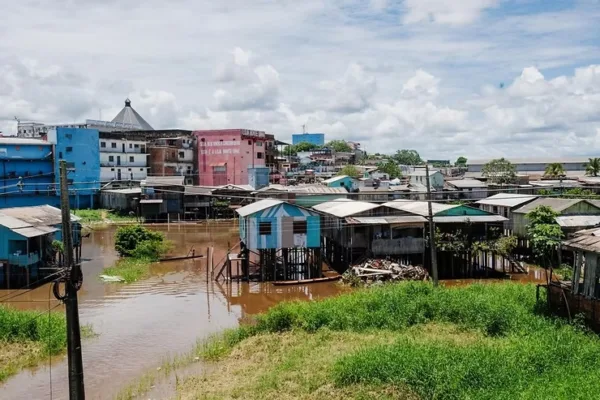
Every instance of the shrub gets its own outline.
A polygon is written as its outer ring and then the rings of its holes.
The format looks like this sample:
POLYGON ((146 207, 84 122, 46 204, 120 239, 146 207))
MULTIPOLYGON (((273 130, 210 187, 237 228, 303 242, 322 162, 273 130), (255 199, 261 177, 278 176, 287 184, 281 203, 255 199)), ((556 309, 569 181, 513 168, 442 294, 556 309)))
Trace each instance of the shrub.
POLYGON ((154 261, 158 260, 158 259, 169 251, 171 247, 171 243, 169 242, 153 240, 145 240, 138 243, 135 248, 131 252, 131 256, 137 258, 145 258, 154 261))
MULTIPOLYGON (((115 250, 122 256, 132 256, 137 246, 143 242, 154 242, 161 243, 164 241, 164 237, 160 232, 156 232, 139 225, 132 225, 130 226, 120 227, 115 234, 115 250)), ((149 246, 148 244, 144 244, 144 246, 149 246)))

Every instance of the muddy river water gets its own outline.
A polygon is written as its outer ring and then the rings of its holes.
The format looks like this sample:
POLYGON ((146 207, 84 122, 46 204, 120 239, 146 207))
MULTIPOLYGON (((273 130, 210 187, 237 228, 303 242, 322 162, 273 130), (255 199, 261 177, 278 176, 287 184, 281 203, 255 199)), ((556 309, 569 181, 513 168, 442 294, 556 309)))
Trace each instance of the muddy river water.
MULTIPOLYGON (((117 258, 114 248, 115 227, 93 231, 89 238, 84 239, 83 254, 84 285, 79 293, 81 323, 91 325, 97 337, 82 340, 86 397, 90 399, 113 399, 119 390, 147 371, 157 367, 167 357, 191 350, 197 339, 206 337, 227 327, 235 327, 245 316, 261 312, 284 299, 314 299, 337 294, 340 290, 334 283, 328 282, 302 286, 275 287, 269 284, 229 284, 207 281, 205 259, 200 259, 163 263, 153 266, 151 278, 128 285, 103 283, 97 278, 104 267, 112 265, 117 258)), ((53 358, 51 367, 47 364, 32 370, 26 370, 8 380, 0 389, 0 399, 50 399, 50 375, 52 379, 52 400, 68 399, 66 356, 53 358)), ((184 255, 193 247, 204 255, 208 246, 214 246, 215 264, 225 256, 228 242, 235 243, 238 232, 230 221, 212 227, 197 224, 152 226, 163 233, 176 244, 173 254, 184 255)), ((24 309, 48 310, 49 287, 43 286, 15 298, 12 306, 24 309)), ((50 306, 58 304, 51 296, 50 306)), ((0 297, 9 292, 0 291, 0 297)))
MULTIPOLYGON (((113 399, 121 389, 149 370, 154 369, 166 358, 191 350, 196 341, 228 327, 236 326, 247 316, 264 311, 281 301, 294 299, 309 300, 338 294, 341 289, 333 281, 308 285, 276 287, 270 284, 248 283, 217 283, 207 278, 205 259, 167 262, 153 265, 151 278, 128 285, 101 282, 98 277, 104 267, 112 265, 118 258, 114 250, 115 227, 93 230, 89 238, 84 239, 83 256, 84 285, 79 293, 81 323, 91 325, 97 336, 82 340, 86 395, 88 399, 113 399)), ((0 399, 23 400, 53 399, 68 399, 68 387, 66 357, 60 356, 37 368, 26 370, 11 378, 0 388, 0 399)), ((233 223, 224 221, 213 225, 185 224, 157 225, 151 227, 162 232, 176 245, 173 254, 184 255, 194 246, 196 253, 205 254, 208 246, 213 246, 215 264, 225 256, 229 243, 236 243, 237 231, 233 223)), ((45 311, 58 304, 50 295, 48 286, 43 286, 14 298, 12 305, 18 308, 45 311)), ((538 270, 515 278, 526 281, 542 281, 545 277, 538 270)), ((472 283, 468 280, 453 282, 457 284, 472 283)), ((0 290, 0 297, 8 292, 0 290)))

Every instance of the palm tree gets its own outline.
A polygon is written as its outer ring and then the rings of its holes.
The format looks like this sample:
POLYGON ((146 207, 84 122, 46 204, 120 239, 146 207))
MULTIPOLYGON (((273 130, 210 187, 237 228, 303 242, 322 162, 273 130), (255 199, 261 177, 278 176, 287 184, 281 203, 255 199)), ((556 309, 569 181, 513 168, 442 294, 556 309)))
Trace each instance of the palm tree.
POLYGON ((548 177, 557 177, 565 175, 565 173, 564 168, 562 163, 550 163, 546 168, 544 175, 548 177))
POLYGON ((589 162, 586 165, 586 175, 597 177, 600 172, 600 158, 589 158, 589 162))

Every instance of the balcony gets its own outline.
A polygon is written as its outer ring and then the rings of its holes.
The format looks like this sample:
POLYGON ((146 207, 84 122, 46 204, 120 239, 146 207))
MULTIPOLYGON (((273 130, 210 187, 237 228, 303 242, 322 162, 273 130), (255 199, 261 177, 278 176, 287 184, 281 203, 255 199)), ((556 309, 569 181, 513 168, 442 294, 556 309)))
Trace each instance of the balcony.
POLYGON ((26 267, 34 264, 40 261, 39 253, 31 253, 28 255, 25 254, 21 255, 15 255, 13 254, 9 255, 8 260, 9 264, 13 265, 26 267))
POLYGON ((395 239, 376 239, 372 241, 372 252, 376 255, 390 255, 413 254, 423 253, 425 250, 425 241, 423 238, 407 237, 395 239))

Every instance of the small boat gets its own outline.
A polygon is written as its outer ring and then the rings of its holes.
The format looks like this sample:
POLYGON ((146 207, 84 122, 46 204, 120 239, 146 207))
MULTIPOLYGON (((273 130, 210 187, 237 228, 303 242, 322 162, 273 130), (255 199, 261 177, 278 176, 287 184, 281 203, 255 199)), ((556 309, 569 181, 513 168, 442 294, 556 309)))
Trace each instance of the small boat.
POLYGON ((315 283, 322 282, 335 281, 341 279, 341 275, 336 275, 338 276, 332 276, 319 278, 305 279, 301 280, 279 281, 275 281, 271 283, 276 286, 297 285, 315 283))
POLYGON ((181 260, 194 259, 198 258, 202 258, 205 256, 203 255, 188 255, 184 256, 180 256, 163 258, 159 259, 159 262, 163 262, 181 260))

